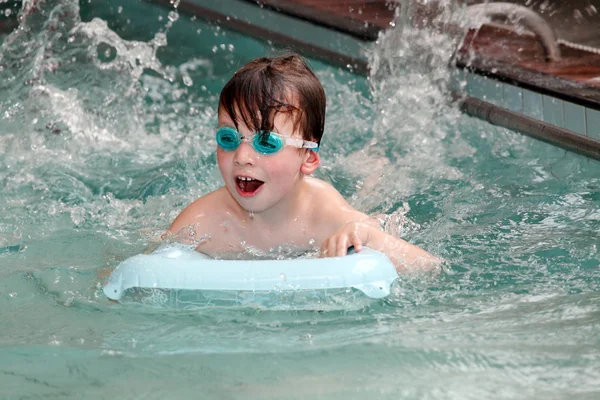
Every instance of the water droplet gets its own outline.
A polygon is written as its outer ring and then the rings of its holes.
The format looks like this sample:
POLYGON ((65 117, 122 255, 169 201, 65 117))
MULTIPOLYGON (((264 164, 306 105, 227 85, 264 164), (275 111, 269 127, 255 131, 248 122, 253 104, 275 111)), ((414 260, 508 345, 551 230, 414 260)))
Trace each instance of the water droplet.
POLYGON ((153 41, 158 47, 165 46, 167 45, 167 37, 165 33, 163 32, 158 32, 160 33, 156 33, 154 38, 153 41))
POLYGON ((179 14, 175 11, 170 11, 168 15, 168 19, 172 22, 174 22, 178 20, 179 16, 179 14))
POLYGON ((253 211, 249 211, 249 217, 251 220, 254 219, 254 213, 253 211))
POLYGON ((193 85, 193 81, 189 75, 184 75, 183 77, 183 81, 186 86, 191 87, 193 85))

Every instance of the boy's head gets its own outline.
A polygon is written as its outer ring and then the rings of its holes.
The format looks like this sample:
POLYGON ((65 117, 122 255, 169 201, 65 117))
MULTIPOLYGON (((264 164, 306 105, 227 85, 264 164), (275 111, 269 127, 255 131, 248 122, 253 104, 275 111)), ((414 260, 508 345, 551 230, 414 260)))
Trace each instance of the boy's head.
POLYGON ((250 129, 254 131, 272 131, 275 117, 279 113, 285 114, 292 119, 294 126, 294 131, 300 133, 303 139, 320 143, 324 129, 326 101, 324 89, 318 79, 310 69, 302 57, 294 54, 272 58, 259 58, 252 61, 237 71, 221 91, 219 102, 219 113, 224 112, 233 120, 237 128, 240 120, 250 129))

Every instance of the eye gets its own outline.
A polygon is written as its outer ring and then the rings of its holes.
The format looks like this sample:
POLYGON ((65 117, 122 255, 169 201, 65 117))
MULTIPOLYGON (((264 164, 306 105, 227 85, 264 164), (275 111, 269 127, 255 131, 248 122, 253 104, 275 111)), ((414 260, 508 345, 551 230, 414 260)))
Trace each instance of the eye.
POLYGON ((273 149, 276 149, 278 146, 278 141, 276 136, 271 134, 270 132, 262 132, 258 134, 258 143, 262 146, 273 149))
POLYGON ((217 135, 224 140, 233 141, 235 141, 238 137, 238 132, 233 129, 228 127, 224 127, 219 129, 218 128, 217 135))
POLYGON ((221 140, 226 143, 234 143, 236 140, 236 136, 229 132, 223 132, 225 133, 221 133, 221 140))
POLYGON ((240 138, 238 132, 231 128, 227 127, 224 127, 217 130, 216 137, 217 142, 219 146, 226 150, 233 150, 238 146, 240 142, 240 138))

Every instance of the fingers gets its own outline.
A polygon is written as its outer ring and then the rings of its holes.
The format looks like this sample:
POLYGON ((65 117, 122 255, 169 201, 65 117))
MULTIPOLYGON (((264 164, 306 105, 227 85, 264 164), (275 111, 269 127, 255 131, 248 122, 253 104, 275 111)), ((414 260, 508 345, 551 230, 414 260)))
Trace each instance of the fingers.
POLYGON ((339 256, 340 250, 339 252, 339 247, 342 240, 343 240, 343 236, 332 236, 324 242, 321 248, 321 257, 334 257, 339 256))
POLYGON ((321 252, 320 257, 341 257, 347 255, 348 248, 351 246, 354 246, 356 252, 360 252, 363 246, 361 241, 356 232, 350 232, 352 233, 336 236, 331 237, 324 242, 321 248, 321 252))
POLYGON ((339 247, 343 240, 343 236, 332 236, 324 242, 321 248, 321 252, 320 257, 334 257, 339 256, 340 250, 339 252, 339 247))
POLYGON ((363 248, 363 243, 369 243, 369 231, 372 227, 371 226, 361 223, 356 222, 343 225, 340 229, 326 240, 323 243, 321 247, 321 257, 341 257, 346 255, 349 247, 353 246, 355 252, 360 252, 363 248))
POLYGON ((350 235, 350 242, 354 247, 355 252, 360 252, 362 249, 362 242, 358 236, 359 235, 355 232, 352 232, 350 235))
POLYGON ((343 235, 344 236, 340 236, 336 242, 335 252, 335 256, 340 257, 344 256, 347 254, 347 250, 349 246, 349 241, 347 236, 343 235))
POLYGON ((331 238, 327 238, 323 243, 320 249, 320 251, 319 258, 323 258, 328 256, 329 251, 328 250, 329 242, 331 238))

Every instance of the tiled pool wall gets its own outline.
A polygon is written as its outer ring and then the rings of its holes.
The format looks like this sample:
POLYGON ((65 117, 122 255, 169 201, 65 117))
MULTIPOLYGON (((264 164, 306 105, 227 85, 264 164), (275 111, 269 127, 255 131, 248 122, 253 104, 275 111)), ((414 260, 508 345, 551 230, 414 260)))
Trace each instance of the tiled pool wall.
POLYGON ((546 123, 584 137, 600 140, 600 110, 537 92, 514 85, 496 80, 465 69, 459 69, 455 75, 452 84, 452 90, 458 93, 462 93, 491 104, 546 123))

